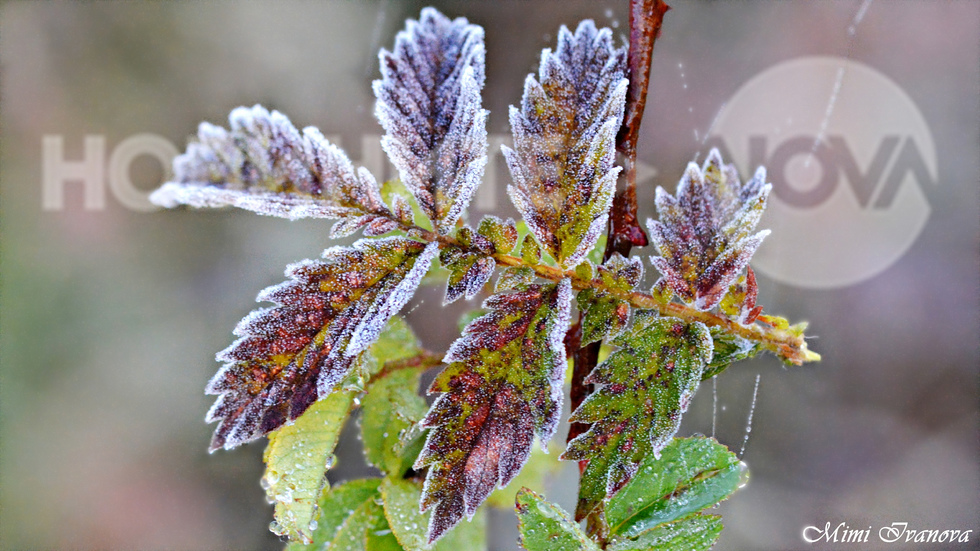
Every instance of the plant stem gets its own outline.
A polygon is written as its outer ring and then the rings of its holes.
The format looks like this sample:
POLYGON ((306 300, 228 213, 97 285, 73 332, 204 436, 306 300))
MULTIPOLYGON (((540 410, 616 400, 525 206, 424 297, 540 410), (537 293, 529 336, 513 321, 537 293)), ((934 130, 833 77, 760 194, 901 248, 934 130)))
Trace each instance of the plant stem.
POLYGON ((414 225, 410 226, 402 224, 403 229, 427 242, 438 242, 441 248, 456 247, 473 253, 492 257, 499 266, 530 268, 539 277, 556 282, 569 278, 573 289, 580 290, 591 288, 598 289, 607 294, 628 302, 635 308, 656 310, 662 315, 676 318, 689 322, 700 322, 710 327, 719 327, 730 333, 760 344, 766 349, 788 362, 797 365, 820 358, 808 350, 804 338, 789 331, 754 324, 745 326, 720 315, 695 309, 686 305, 674 302, 666 302, 650 294, 638 291, 624 292, 609 288, 597 277, 591 280, 582 279, 572 271, 563 271, 555 267, 542 264, 528 264, 521 258, 507 254, 495 253, 490 255, 461 243, 452 237, 438 234, 414 225))

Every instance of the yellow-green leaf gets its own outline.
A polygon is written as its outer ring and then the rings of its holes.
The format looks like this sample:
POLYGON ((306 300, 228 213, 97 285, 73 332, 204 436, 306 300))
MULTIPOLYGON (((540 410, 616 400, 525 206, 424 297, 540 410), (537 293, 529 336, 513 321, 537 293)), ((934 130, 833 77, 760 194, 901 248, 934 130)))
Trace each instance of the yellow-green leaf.
POLYGON ((336 392, 315 403, 291 425, 287 425, 269 434, 269 442, 263 457, 266 467, 262 481, 269 498, 275 502, 275 520, 269 528, 277 534, 307 543, 312 542, 312 533, 317 525, 311 525, 317 518, 319 498, 327 484, 325 473, 334 461, 333 452, 344 421, 350 410, 354 396, 353 392, 336 392))

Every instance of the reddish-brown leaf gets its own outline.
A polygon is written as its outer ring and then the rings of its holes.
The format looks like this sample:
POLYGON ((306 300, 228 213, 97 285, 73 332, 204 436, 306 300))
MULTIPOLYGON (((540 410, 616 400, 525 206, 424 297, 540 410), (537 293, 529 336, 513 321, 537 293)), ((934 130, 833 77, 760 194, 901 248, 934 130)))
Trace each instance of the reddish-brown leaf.
POLYGON ((262 291, 257 300, 273 302, 277 306, 255 310, 241 321, 234 331, 241 338, 217 355, 217 359, 226 363, 211 380, 205 392, 219 396, 207 417, 208 422, 219 421, 210 449, 231 448, 264 435, 303 413, 314 401, 330 392, 349 371, 357 355, 375 341, 384 325, 411 297, 438 250, 435 244, 427 245, 399 237, 362 240, 349 247, 335 247, 325 251, 323 260, 308 260, 289 266, 286 271, 287 281, 262 291))

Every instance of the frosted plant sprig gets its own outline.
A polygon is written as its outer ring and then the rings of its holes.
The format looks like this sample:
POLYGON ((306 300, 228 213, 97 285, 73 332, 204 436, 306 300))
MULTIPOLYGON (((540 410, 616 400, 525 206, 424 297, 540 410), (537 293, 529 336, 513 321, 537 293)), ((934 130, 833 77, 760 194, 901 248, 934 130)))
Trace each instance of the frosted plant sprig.
MULTIPOLYGON (((484 66, 483 29, 427 8, 397 36, 393 50, 380 52, 382 78, 374 83, 384 147, 425 219, 418 220, 406 194, 393 193, 386 205, 374 177, 311 127, 299 132, 284 115, 258 106, 233 110, 228 130, 204 123, 185 154, 175 161, 175 178, 150 198, 161 206, 236 207, 283 218, 332 218, 331 238, 363 231, 365 239, 325 250, 322 259, 301 261, 286 268, 286 281, 262 291, 257 300, 273 304, 253 311, 235 327, 236 341, 216 357, 223 365, 205 389, 217 398, 206 419, 217 424, 210 450, 229 449, 268 434, 263 484, 276 509, 273 531, 298 543, 347 548, 467 549, 475 546, 467 535, 490 493, 511 483, 530 460, 535 438, 545 447, 560 420, 567 357, 584 343, 615 345, 607 361, 572 379, 598 388, 575 408, 572 421, 591 424, 571 442, 562 458, 577 461, 583 470, 575 519, 589 518, 587 535, 562 510, 525 491, 517 498, 524 546, 550 541, 533 530, 538 520, 563 533, 558 540, 587 549, 640 548, 652 541, 706 550, 717 537, 721 522, 697 512, 734 492, 733 453, 704 439, 674 439, 681 418, 701 380, 765 349, 794 364, 817 359, 804 341, 804 325, 762 314, 753 273, 745 267, 766 232, 754 233, 769 189, 762 172, 743 186, 714 150, 703 168, 689 167, 676 199, 658 190, 659 221, 649 223, 660 256, 651 259, 663 276, 650 292, 640 290, 644 263, 621 246, 645 242, 639 229, 625 239, 612 223, 613 242, 599 266, 586 259, 607 224, 619 168, 614 165, 617 129, 629 127, 628 149, 635 146, 641 84, 631 87, 631 121, 624 123, 626 50, 612 46, 612 33, 584 20, 573 33, 562 26, 555 51, 543 51, 539 75, 527 77, 521 107, 510 110, 515 149, 503 149, 514 180, 508 191, 530 230, 522 239, 516 221, 486 215, 475 228, 466 224, 465 211, 487 163, 486 112, 481 106, 484 66), (471 320, 442 359, 445 366, 428 391, 441 394, 430 408, 416 391, 424 371, 437 363, 398 315, 438 258, 446 273, 446 303, 484 294, 498 267, 502 268, 481 315, 471 320), (679 484, 708 484, 703 505, 655 524, 617 500, 618 494, 643 495, 647 486, 669 503, 678 498, 644 462, 660 455, 685 457, 682 468, 664 467, 679 484), (366 458, 383 473, 383 481, 361 480, 330 488, 325 479, 343 423, 356 407, 364 407, 361 428, 366 458), (581 331, 569 327, 573 298, 581 315, 581 331)), ((635 222, 635 202, 616 200, 616 215, 635 222)), ((629 58, 631 75, 648 55, 629 58)))

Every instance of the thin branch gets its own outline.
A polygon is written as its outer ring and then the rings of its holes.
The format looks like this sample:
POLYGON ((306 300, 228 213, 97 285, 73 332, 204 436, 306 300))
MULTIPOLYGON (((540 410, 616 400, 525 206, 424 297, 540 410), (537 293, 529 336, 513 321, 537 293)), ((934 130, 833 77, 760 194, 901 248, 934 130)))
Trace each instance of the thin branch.
MULTIPOLYGON (((764 327, 758 324, 742 325, 728 318, 709 312, 703 311, 675 302, 665 302, 650 294, 638 291, 624 292, 608 287, 598 276, 592 280, 581 279, 573 270, 563 271, 558 268, 542 264, 527 264, 522 258, 502 253, 496 253, 491 256, 499 266, 531 268, 538 277, 556 282, 568 278, 574 289, 581 290, 589 288, 598 289, 611 296, 627 301, 635 308, 657 310, 661 315, 673 317, 689 322, 699 321, 710 327, 719 327, 730 333, 761 344, 763 348, 772 352, 781 358, 795 365, 817 360, 820 356, 808 350, 804 338, 787 331, 772 327, 764 327)), ((465 246, 452 237, 438 234, 418 227, 400 224, 403 229, 425 241, 439 243, 441 248, 452 246, 477 254, 485 255, 474 248, 465 246)))

